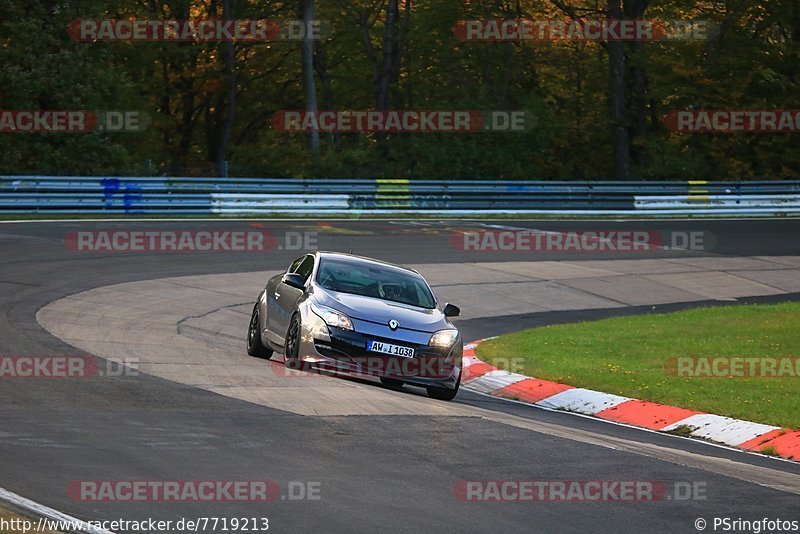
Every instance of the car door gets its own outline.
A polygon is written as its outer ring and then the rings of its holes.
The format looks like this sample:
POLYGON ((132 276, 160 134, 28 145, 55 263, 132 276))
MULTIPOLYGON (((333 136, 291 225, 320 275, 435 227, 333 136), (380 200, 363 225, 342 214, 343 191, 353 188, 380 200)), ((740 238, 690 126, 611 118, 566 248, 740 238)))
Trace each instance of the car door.
MULTIPOLYGON (((274 311, 270 309, 270 329, 274 332, 284 337, 288 329, 289 323, 297 305, 298 300, 303 296, 304 291, 279 281, 272 295, 268 295, 268 301, 274 302, 274 311)), ((307 255, 292 264, 288 272, 292 272, 301 275, 306 283, 313 271, 315 259, 313 255, 307 255)))
POLYGON ((281 327, 285 322, 280 320, 280 309, 277 302, 277 296, 281 295, 279 286, 280 286, 283 275, 295 272, 306 256, 301 256, 293 261, 285 272, 270 278, 265 288, 263 299, 265 308, 264 319, 264 334, 272 343, 279 344, 283 343, 283 337, 286 329, 281 327))

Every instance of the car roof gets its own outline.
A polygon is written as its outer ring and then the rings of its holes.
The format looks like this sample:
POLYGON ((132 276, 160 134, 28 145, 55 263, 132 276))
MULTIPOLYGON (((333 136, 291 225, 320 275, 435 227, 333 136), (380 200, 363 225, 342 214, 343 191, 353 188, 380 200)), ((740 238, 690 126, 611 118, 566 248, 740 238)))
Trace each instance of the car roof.
POLYGON ((419 272, 413 269, 400 265, 372 258, 346 253, 327 251, 318 251, 316 254, 321 258, 331 257, 332 258, 340 258, 346 260, 356 261, 366 263, 370 263, 397 269, 410 272, 421 276, 419 272))

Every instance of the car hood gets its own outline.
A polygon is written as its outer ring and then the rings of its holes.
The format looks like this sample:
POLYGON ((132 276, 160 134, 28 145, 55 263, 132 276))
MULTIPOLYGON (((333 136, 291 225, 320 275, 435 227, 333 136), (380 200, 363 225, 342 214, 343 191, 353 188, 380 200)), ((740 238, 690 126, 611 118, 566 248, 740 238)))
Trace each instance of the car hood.
POLYGON ((426 309, 364 296, 321 289, 315 292, 316 300, 321 304, 338 310, 352 318, 386 325, 392 318, 400 323, 400 328, 432 332, 445 328, 451 327, 441 311, 437 309, 426 309))

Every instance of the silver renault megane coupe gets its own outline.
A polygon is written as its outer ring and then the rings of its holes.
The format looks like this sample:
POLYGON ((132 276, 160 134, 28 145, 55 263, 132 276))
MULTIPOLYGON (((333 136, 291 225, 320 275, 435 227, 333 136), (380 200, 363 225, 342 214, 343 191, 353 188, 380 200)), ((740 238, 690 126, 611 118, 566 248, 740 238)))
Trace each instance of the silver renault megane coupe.
POLYGON ((427 388, 428 395, 436 399, 451 400, 456 396, 461 380, 463 341, 459 332, 448 319, 459 315, 459 308, 451 304, 439 305, 429 285, 417 271, 377 260, 342 253, 316 252, 296 259, 285 272, 270 278, 254 304, 247 337, 247 352, 252 356, 270 358, 275 351, 285 354, 285 365, 292 368, 312 369, 377 376, 386 386, 399 387, 405 384, 427 388))

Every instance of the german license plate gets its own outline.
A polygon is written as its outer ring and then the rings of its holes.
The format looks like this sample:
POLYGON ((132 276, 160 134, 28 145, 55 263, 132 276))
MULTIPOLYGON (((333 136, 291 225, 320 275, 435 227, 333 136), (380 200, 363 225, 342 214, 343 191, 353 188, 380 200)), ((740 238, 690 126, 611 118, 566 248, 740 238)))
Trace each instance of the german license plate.
POLYGON ((406 357, 414 357, 414 349, 410 347, 406 347, 382 342, 371 340, 367 342, 367 350, 395 356, 406 357))

